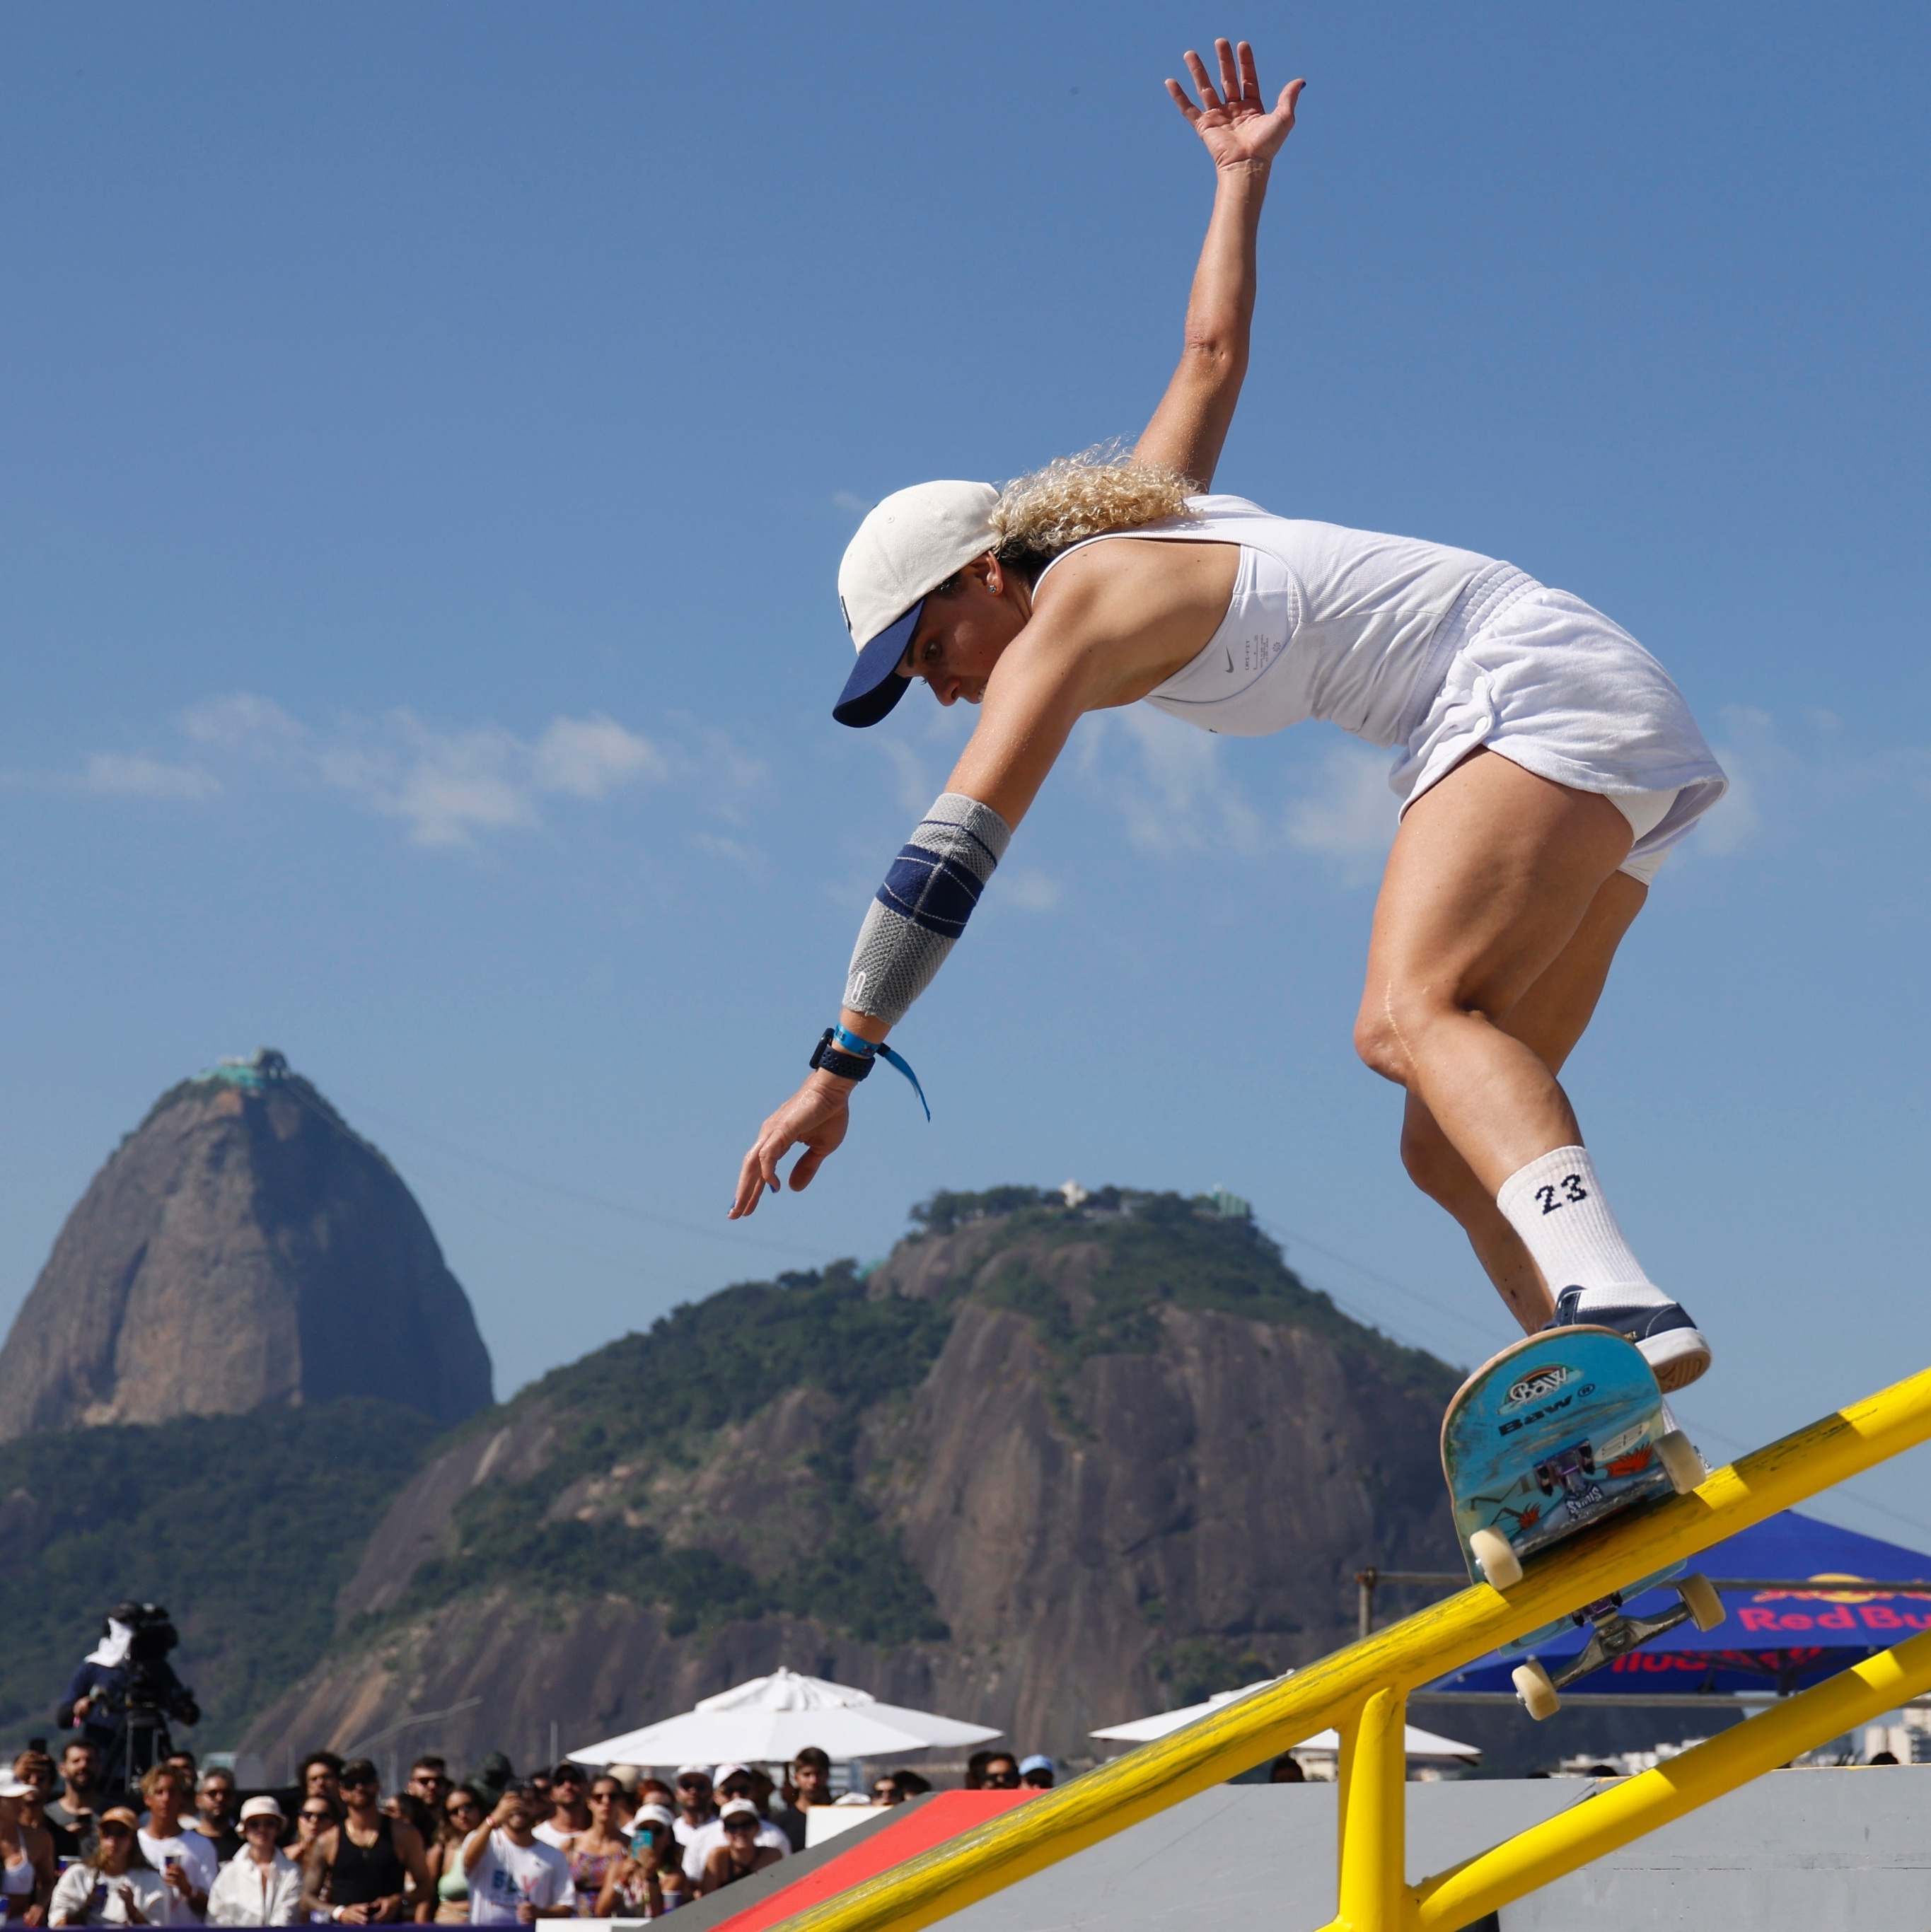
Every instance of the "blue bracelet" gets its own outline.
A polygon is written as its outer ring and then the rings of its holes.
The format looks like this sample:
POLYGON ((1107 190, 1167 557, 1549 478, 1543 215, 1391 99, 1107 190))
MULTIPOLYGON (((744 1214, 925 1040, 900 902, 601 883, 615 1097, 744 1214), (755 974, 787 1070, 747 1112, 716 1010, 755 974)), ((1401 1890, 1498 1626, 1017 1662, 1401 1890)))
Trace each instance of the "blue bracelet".
POLYGON ((931 1118, 930 1107, 916 1074, 905 1059, 885 1044, 870 1042, 836 1024, 832 1029, 833 1043, 841 1050, 869 1060, 875 1057, 884 1059, 911 1083, 919 1098, 929 1122, 931 1118))

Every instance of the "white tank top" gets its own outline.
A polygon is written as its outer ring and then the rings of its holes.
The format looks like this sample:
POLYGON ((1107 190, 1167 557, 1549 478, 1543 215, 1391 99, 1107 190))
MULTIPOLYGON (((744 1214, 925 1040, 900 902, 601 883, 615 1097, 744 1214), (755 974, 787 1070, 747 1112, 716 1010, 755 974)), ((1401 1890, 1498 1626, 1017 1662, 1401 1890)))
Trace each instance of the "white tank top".
POLYGON ((1400 741, 1439 685, 1443 668, 1429 646, 1457 596, 1494 560, 1477 554, 1418 540, 1275 516, 1243 498, 1209 494, 1188 500, 1191 515, 1089 538, 1089 544, 1118 537, 1237 543, 1242 551, 1233 592, 1223 622, 1200 654, 1150 693, 1146 702, 1211 732, 1243 736, 1266 735, 1309 718, 1331 722, 1369 743, 1386 747, 1400 741))

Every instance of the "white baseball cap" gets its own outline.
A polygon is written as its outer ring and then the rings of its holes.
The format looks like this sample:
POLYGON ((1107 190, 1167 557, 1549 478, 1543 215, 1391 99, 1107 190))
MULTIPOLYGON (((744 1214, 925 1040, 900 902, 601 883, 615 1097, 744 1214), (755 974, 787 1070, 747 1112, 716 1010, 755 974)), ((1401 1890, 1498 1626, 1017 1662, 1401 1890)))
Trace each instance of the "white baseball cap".
POLYGON ((833 712, 836 721, 855 728, 881 721, 901 699, 910 682, 895 674, 927 595, 975 558, 995 548, 998 539, 991 516, 999 494, 990 484, 942 480, 914 486, 887 496, 868 513, 845 551, 838 575, 839 602, 859 658, 833 712))

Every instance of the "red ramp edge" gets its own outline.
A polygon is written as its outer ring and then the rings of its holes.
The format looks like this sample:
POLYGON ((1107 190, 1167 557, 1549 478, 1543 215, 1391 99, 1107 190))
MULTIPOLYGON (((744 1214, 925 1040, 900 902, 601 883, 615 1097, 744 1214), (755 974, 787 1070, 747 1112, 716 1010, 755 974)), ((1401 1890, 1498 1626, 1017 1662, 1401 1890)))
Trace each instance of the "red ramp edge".
POLYGON ((739 1913, 719 1922, 712 1932, 758 1932, 984 1822, 1037 1795, 1031 1788, 1012 1790, 948 1791, 934 1794, 923 1804, 907 1808, 907 1815, 869 1835, 865 1840, 739 1913))

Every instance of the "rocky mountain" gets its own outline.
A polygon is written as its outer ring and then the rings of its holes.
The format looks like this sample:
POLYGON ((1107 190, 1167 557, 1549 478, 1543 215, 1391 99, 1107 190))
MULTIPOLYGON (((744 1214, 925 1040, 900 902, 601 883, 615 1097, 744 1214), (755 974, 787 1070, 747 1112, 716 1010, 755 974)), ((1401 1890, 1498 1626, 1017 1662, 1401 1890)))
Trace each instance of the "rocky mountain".
POLYGON ((1439 1419, 1458 1372, 1353 1323, 1299 1280, 1238 1204, 1104 1189, 1070 1206, 1058 1194, 1016 1187, 927 1202, 914 1233, 869 1274, 850 1264, 727 1289, 546 1377, 449 1437, 392 1504, 340 1595, 333 1652, 254 1723, 245 1746, 278 1764, 287 1749, 350 1744, 412 1716, 477 1702, 410 1738, 471 1762, 489 1748, 540 1756, 554 1720, 566 1747, 643 1724, 779 1663, 1002 1728, 1026 1749, 1087 1756, 1089 1729, 1278 1672, 1350 1639, 1357 1568, 1449 1568, 1456 1561, 1436 1456, 1439 1419))
POLYGON ((491 1366, 467 1302, 417 1204, 396 1172, 279 1054, 265 1049, 246 1063, 226 1063, 165 1093, 109 1160, 69 1216, 0 1352, 0 1440, 79 1424, 146 1423, 359 1396, 405 1405, 445 1425, 461 1421, 491 1401, 491 1366))

